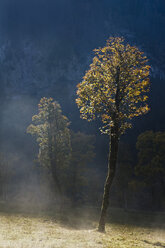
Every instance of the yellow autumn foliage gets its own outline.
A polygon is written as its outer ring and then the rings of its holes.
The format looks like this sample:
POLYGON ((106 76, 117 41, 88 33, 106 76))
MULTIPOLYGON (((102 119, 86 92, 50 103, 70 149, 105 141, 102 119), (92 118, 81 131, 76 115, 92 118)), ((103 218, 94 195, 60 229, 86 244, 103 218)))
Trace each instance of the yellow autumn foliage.
POLYGON ((120 134, 124 133, 126 129, 131 127, 130 122, 129 124, 131 118, 147 113, 149 109, 147 102, 148 97, 147 94, 149 90, 149 73, 150 67, 147 59, 143 52, 139 51, 137 47, 126 43, 123 38, 118 37, 116 38, 110 38, 107 42, 106 46, 95 50, 95 56, 89 70, 88 70, 83 78, 83 81, 77 85, 77 97, 76 102, 80 110, 81 116, 83 119, 92 120, 97 117, 101 118, 103 124, 101 128, 101 132, 109 133, 116 122, 119 129, 120 134))

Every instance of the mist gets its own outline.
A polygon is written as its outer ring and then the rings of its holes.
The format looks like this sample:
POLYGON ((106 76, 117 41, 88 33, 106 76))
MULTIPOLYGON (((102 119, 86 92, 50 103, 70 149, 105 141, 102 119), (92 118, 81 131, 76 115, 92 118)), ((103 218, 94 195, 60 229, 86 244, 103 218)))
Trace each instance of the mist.
POLYGON ((0 7, 0 180, 0 221, 4 231, 0 232, 0 246, 5 247, 67 247, 104 247, 109 248, 113 243, 115 247, 132 247, 137 245, 144 247, 165 246, 164 233, 165 187, 165 160, 164 156, 165 138, 164 92, 165 88, 165 48, 164 44, 165 8, 164 0, 155 1, 151 0, 125 0, 69 0, 0 0, 0 7), (123 37, 126 42, 144 52, 150 66, 150 89, 148 95, 148 102, 150 110, 146 115, 131 120, 133 127, 121 136, 116 165, 116 172, 110 192, 109 203, 109 208, 107 212, 107 234, 96 233, 101 209, 109 156, 110 137, 100 132, 102 124, 101 117, 90 122, 83 120, 76 102, 78 95, 77 90, 83 79, 89 69, 95 55, 94 49, 104 47, 109 37, 123 37), (47 106, 40 114, 42 102, 47 106), (49 107, 53 109, 53 116, 49 111, 49 107), (11 232, 15 229, 21 235, 11 232), (28 132, 29 125, 33 128, 28 132))

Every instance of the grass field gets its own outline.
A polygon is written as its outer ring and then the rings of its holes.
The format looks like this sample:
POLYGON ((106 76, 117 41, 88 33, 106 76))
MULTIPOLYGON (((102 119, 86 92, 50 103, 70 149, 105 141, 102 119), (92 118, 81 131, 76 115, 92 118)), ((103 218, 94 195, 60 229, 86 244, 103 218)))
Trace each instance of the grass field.
POLYGON ((91 209, 87 211, 78 209, 70 214, 66 213, 62 215, 49 213, 27 214, 17 213, 2 211, 0 213, 0 248, 39 248, 43 247, 48 248, 120 248, 160 248, 165 247, 165 215, 130 213, 122 211, 111 209, 111 214, 108 218, 109 223, 107 224, 106 233, 102 234, 96 231, 98 214, 91 209))

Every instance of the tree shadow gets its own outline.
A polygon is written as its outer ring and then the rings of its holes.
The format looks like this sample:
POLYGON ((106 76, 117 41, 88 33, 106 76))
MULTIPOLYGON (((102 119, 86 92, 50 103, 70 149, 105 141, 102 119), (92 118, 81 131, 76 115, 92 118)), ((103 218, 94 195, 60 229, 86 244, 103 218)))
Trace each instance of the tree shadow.
POLYGON ((144 243, 155 246, 163 248, 165 248, 165 244, 164 244, 160 242, 153 242, 146 240, 142 240, 144 243))
POLYGON ((0 215, 11 216, 15 216, 34 218, 38 218, 42 220, 44 221, 42 222, 48 222, 50 221, 64 228, 78 230, 92 230, 96 229, 96 217, 86 210, 85 211, 80 209, 73 209, 53 210, 44 210, 42 211, 34 209, 32 210, 24 210, 17 208, 0 207, 0 215))

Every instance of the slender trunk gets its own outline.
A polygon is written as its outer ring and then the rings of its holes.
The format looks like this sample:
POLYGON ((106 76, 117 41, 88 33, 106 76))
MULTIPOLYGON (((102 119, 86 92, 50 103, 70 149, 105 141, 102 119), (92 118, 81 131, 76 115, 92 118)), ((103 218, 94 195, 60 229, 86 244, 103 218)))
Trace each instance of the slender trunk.
POLYGON ((72 191, 71 195, 72 205, 73 208, 76 207, 77 201, 77 167, 75 163, 73 163, 73 169, 74 167, 72 174, 73 172, 73 177, 71 178, 72 182, 72 189, 71 193, 72 191))
POLYGON ((61 189, 61 185, 59 181, 58 174, 57 176, 56 164, 52 162, 51 163, 51 167, 52 175, 56 188, 57 192, 61 197, 62 190, 61 189))
POLYGON ((110 189, 115 175, 116 169, 117 156, 118 152, 119 134, 119 125, 118 121, 119 105, 121 100, 120 97, 119 92, 120 94, 120 84, 119 86, 120 80, 120 68, 118 65, 116 75, 116 86, 117 84, 115 99, 115 103, 116 111, 112 114, 112 118, 114 125, 111 129, 110 141, 109 148, 108 168, 108 171, 106 180, 104 188, 103 200, 102 201, 101 214, 98 229, 98 231, 103 232, 105 232, 105 224, 107 211, 109 204, 109 199, 110 189))
POLYGON ((53 116, 51 114, 51 109, 49 109, 48 121, 49 125, 48 130, 48 152, 50 163, 51 170, 53 179, 56 186, 56 190, 58 191, 59 195, 61 195, 61 188, 59 180, 57 173, 55 154, 55 149, 53 149, 55 146, 56 142, 56 138, 53 131, 53 116))
POLYGON ((57 190, 60 195, 61 193, 61 189, 60 184, 57 173, 56 164, 56 160, 55 162, 53 151, 51 142, 49 140, 49 155, 50 165, 52 176, 56 187, 56 191, 57 190))
POLYGON ((156 210, 155 209, 155 192, 153 184, 151 187, 151 191, 152 203, 152 211, 156 210))
POLYGON ((104 188, 103 200, 102 201, 101 214, 98 229, 98 231, 103 232, 105 232, 105 224, 107 211, 109 204, 109 198, 110 190, 115 174, 116 170, 116 166, 118 149, 118 145, 119 141, 117 133, 114 133, 116 134, 110 136, 109 152, 108 165, 108 171, 106 180, 104 188))
POLYGON ((161 184, 161 190, 162 188, 161 193, 161 211, 163 207, 162 202, 163 204, 162 200, 164 199, 165 193, 165 184, 163 176, 162 175, 160 180, 161 184))
POLYGON ((125 189, 123 190, 124 202, 124 209, 126 212, 128 207, 127 200, 127 190, 125 189))

